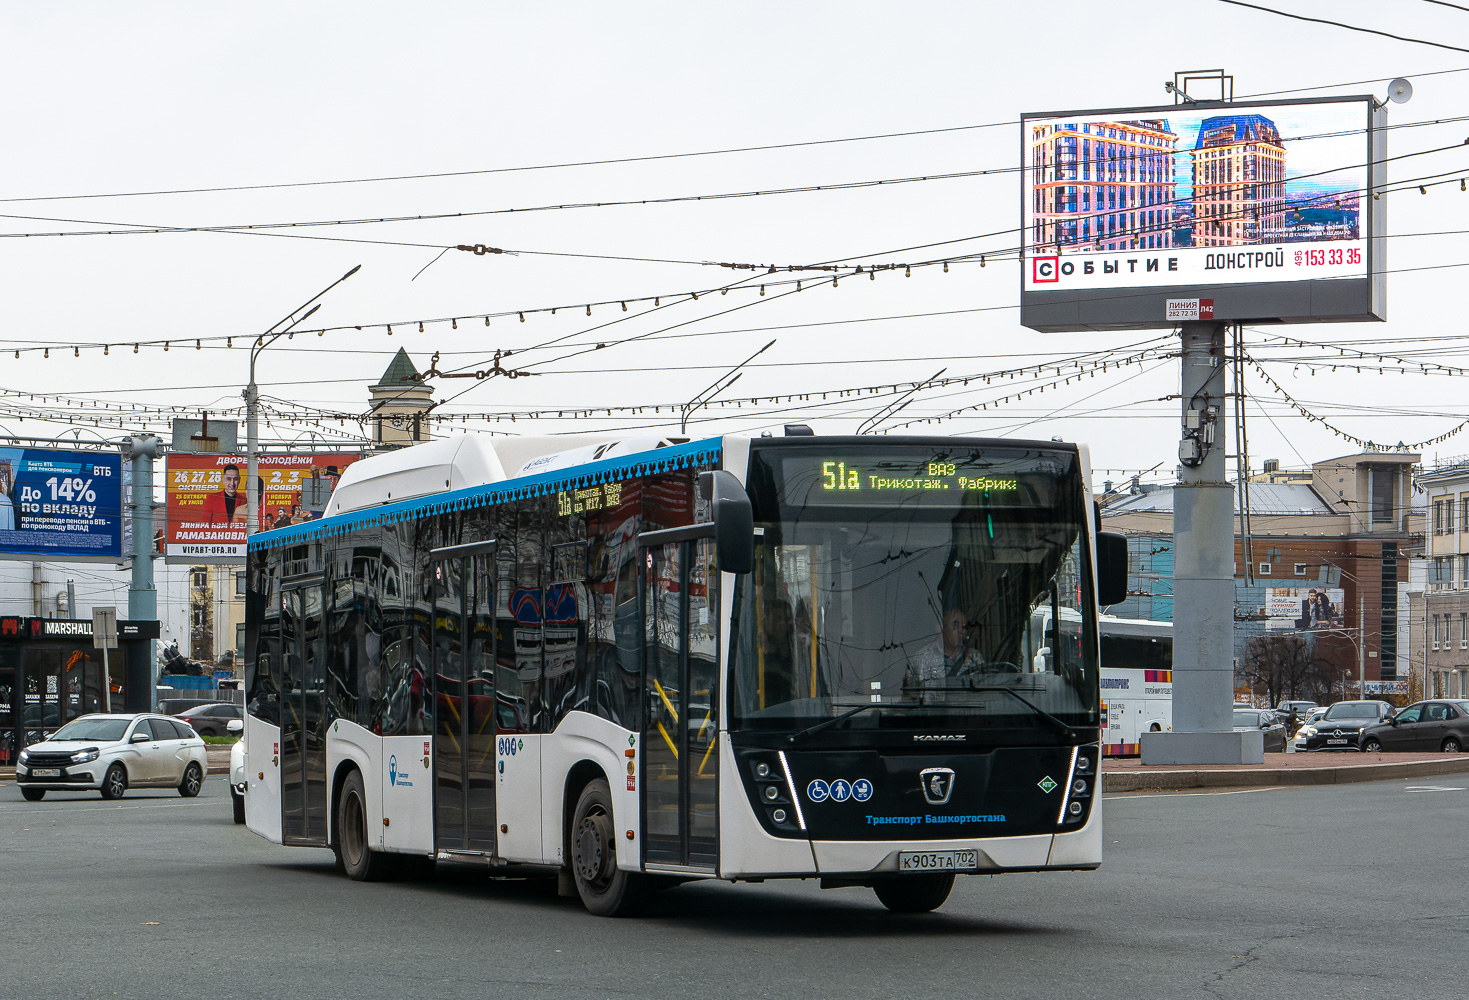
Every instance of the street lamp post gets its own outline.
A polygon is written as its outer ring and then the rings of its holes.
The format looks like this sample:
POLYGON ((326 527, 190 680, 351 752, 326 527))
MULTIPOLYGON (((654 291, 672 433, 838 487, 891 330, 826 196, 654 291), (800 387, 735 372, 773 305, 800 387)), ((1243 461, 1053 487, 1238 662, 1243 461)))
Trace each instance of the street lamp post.
POLYGON ((258 410, 259 392, 255 375, 256 360, 262 351, 320 309, 319 299, 332 289, 358 272, 362 268, 360 264, 314 295, 259 336, 251 349, 249 361, 249 382, 243 393, 246 405, 247 431, 246 528, 247 539, 256 532, 258 519, 257 502, 258 476, 258 410))

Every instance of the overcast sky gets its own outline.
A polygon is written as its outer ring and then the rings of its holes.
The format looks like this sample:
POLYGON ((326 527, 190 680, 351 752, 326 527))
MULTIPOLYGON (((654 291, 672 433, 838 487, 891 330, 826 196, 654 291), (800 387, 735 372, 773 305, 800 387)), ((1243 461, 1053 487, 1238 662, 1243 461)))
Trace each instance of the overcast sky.
MULTIPOLYGON (((251 338, 358 263, 363 270, 331 293, 305 327, 349 327, 280 341, 262 354, 258 376, 267 397, 354 415, 400 345, 423 370, 488 370, 498 348, 537 377, 434 381, 438 410, 458 428, 540 433, 635 427, 678 431, 672 411, 773 338, 776 342, 726 395, 743 406, 699 411, 690 433, 757 432, 795 419, 826 433, 849 434, 893 400, 891 387, 936 373, 980 379, 919 393, 890 425, 982 404, 988 408, 906 432, 1056 437, 1090 442, 1096 466, 1111 476, 1176 465, 1178 364, 1160 353, 1058 386, 1029 374, 1001 380, 1046 391, 995 406, 1007 390, 981 376, 1071 358, 1129 358, 1173 344, 1165 332, 1044 335, 1020 327, 1014 229, 1019 222, 1020 113, 1171 103, 1162 86, 1176 71, 1220 64, 1234 76, 1236 95, 1385 94, 1393 76, 1414 80, 1414 99, 1392 111, 1391 156, 1461 145, 1468 127, 1469 85, 1469 56, 1200 0, 1160 7, 1059 1, 1021 17, 997 4, 560 4, 554 16, 537 4, 7 4, 0 13, 0 83, 7 94, 0 233, 236 225, 409 216, 721 194, 989 171, 981 175, 831 191, 298 229, 0 239, 4 302, 0 389, 121 405, 216 413, 239 405, 251 338), (752 274, 698 262, 907 264, 988 252, 997 259, 892 270, 792 289, 793 274, 771 275, 765 297, 752 274), (303 186, 315 182, 458 172, 463 176, 303 186), (86 198, 76 196, 271 185, 262 189, 86 198), (445 252, 454 244, 484 244, 520 255, 445 252), (804 142, 785 148, 695 156, 673 155, 804 142), (640 157, 639 162, 563 167, 553 165, 640 157), (843 142, 809 143, 910 132, 926 134, 843 142)), ((1469 202, 1454 171, 1469 171, 1469 148, 1394 160, 1388 181, 1452 175, 1454 183, 1389 195, 1388 323, 1247 330, 1247 348, 1304 408, 1353 436, 1392 443, 1432 439, 1469 417, 1463 376, 1423 375, 1419 362, 1469 366, 1460 297, 1469 265, 1469 202), (1280 335, 1402 358, 1409 374, 1296 367, 1340 353, 1279 344, 1280 335)), ((1250 456, 1297 466, 1359 449, 1293 410, 1251 369, 1250 456)), ((1469 47, 1469 14, 1419 0, 1394 4, 1281 0, 1282 9, 1469 47)), ((0 397, 0 432, 46 435, 62 428, 16 417, 16 403, 54 413, 56 403, 0 397)), ((271 438, 332 439, 332 421, 270 428, 271 438)), ((1469 433, 1423 450, 1428 461, 1469 453, 1469 433)))

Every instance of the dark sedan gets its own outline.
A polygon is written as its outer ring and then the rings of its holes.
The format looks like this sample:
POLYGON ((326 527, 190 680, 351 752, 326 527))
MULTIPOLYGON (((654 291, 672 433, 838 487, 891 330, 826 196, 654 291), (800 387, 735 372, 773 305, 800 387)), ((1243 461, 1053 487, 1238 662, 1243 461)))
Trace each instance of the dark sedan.
POLYGON ((243 720, 243 710, 241 706, 230 703, 215 703, 197 706, 174 716, 187 723, 201 736, 223 736, 227 734, 227 725, 230 720, 243 720))
POLYGON ((1412 704, 1386 722, 1363 729, 1360 746, 1365 752, 1397 751, 1426 751, 1459 752, 1469 745, 1469 701, 1430 701, 1412 704))
POLYGON ((1264 751, 1269 752, 1284 752, 1286 744, 1285 724, 1271 710, 1235 709, 1233 715, 1233 728, 1235 732, 1245 732, 1259 729, 1264 735, 1264 751))
POLYGON ((1393 713, 1393 708, 1388 702, 1372 700, 1338 702, 1330 706, 1320 720, 1314 723, 1314 731, 1304 741, 1297 739, 1297 748, 1310 751, 1331 750, 1356 750, 1360 748, 1359 740, 1364 729, 1377 725, 1393 713))

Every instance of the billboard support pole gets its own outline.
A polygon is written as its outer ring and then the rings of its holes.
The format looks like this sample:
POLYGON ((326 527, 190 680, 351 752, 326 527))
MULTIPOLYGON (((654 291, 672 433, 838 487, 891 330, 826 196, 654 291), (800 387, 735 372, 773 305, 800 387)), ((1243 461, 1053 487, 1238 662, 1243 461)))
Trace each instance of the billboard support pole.
POLYGON ((1232 727, 1233 678, 1234 574, 1233 488, 1227 480, 1225 425, 1226 381, 1225 323, 1191 320, 1180 325, 1182 426, 1179 453, 1181 472, 1173 493, 1175 546, 1174 593, 1173 732, 1141 734, 1142 764, 1263 764, 1263 732, 1235 733, 1232 727))
MULTIPOLYGON (((160 455, 160 439, 150 435, 133 437, 130 441, 132 468, 131 512, 133 528, 132 574, 128 594, 128 618, 135 621, 158 620, 157 601, 153 570, 153 459, 160 455)), ((124 692, 125 710, 132 712, 151 712, 155 706, 155 689, 153 641, 130 643, 127 652, 124 692)))

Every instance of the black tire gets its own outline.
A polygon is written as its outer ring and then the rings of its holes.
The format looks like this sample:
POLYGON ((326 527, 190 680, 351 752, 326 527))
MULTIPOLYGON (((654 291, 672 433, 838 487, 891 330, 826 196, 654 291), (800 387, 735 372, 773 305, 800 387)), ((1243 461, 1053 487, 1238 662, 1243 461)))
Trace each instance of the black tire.
POLYGON ((1374 737, 1370 737, 1362 742, 1362 752, 1381 753, 1383 748, 1380 740, 1374 737))
POLYGON ((1460 740, 1457 736, 1449 736, 1443 740, 1441 747, 1441 751, 1447 753, 1458 753, 1462 751, 1462 744, 1460 740))
POLYGON ((115 800, 122 797, 128 786, 127 777, 125 769, 121 764, 114 763, 108 769, 104 776, 100 792, 103 799, 108 800, 115 800))
POLYGON ((364 784, 360 771, 354 769, 348 774, 337 802, 335 833, 332 846, 336 854, 338 866, 352 879, 358 881, 377 881, 387 877, 392 857, 370 847, 364 784))
POLYGON ((196 762, 191 762, 186 768, 178 788, 179 794, 183 797, 194 797, 198 796, 202 788, 204 777, 202 770, 196 762))
POLYGON ((955 879, 954 874, 927 874, 887 879, 874 884, 873 888, 880 902, 890 911, 900 913, 922 913, 934 910, 941 906, 950 895, 955 879))
POLYGON ((633 914, 646 896, 646 884, 641 874, 619 870, 616 864, 616 828, 608 783, 602 779, 596 779, 585 786, 578 799, 571 823, 569 853, 570 865, 580 898, 588 911, 596 916, 615 917, 633 914))
POLYGON ((245 811, 245 801, 243 795, 232 790, 232 796, 233 818, 235 824, 243 824, 246 822, 245 811))
POLYGON ((28 788, 22 788, 21 790, 23 797, 26 801, 39 801, 43 799, 46 793, 46 789, 28 788))

